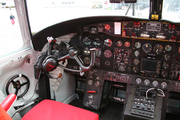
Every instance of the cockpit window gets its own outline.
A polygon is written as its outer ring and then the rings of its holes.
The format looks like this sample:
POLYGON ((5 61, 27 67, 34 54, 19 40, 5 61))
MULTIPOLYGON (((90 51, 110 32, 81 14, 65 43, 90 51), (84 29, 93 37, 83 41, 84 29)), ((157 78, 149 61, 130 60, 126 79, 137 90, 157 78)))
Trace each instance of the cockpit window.
POLYGON ((162 18, 168 20, 170 20, 174 22, 179 22, 180 20, 180 1, 178 0, 164 0, 163 3, 163 7, 162 18))
POLYGON ((150 0, 137 0, 137 3, 127 3, 121 2, 123 3, 110 3, 109 0, 27 0, 27 4, 29 17, 30 24, 32 33, 35 33, 47 27, 60 22, 76 18, 94 16, 130 16, 139 17, 147 19, 149 18, 150 0))
POLYGON ((3 0, 1 1, 0 2, 0 16, 1 14, 0 25, 0 58, 1 58, 16 52, 20 51, 20 47, 21 49, 23 46, 23 41, 22 37, 18 20, 17 13, 16 9, 15 8, 14 0, 3 0))

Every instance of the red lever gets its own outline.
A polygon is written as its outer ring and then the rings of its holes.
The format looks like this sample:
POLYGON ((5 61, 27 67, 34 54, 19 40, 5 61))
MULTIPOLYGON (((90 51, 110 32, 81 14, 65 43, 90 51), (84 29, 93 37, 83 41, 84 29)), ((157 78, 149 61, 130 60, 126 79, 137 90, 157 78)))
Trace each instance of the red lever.
POLYGON ((87 92, 87 93, 91 93, 95 94, 96 92, 97 91, 90 90, 88 91, 87 92))
POLYGON ((2 108, 6 111, 8 111, 11 106, 16 99, 18 97, 14 94, 9 94, 1 104, 0 104, 2 108))

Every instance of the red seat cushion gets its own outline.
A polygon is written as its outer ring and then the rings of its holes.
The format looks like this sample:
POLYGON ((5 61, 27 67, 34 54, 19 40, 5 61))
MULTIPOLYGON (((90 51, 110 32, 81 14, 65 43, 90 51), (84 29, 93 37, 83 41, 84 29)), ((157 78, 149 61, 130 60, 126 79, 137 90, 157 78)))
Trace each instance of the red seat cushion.
POLYGON ((49 100, 44 100, 30 110, 27 114, 25 114, 21 120, 99 120, 99 118, 98 114, 92 112, 76 107, 63 103, 55 101, 49 100))

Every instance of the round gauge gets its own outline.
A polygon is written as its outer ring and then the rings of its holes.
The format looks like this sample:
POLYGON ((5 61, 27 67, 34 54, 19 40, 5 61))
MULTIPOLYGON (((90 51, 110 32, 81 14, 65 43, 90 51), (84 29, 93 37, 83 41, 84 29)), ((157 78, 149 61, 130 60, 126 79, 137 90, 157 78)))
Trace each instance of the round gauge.
POLYGON ((86 55, 90 55, 90 51, 89 48, 86 47, 84 50, 84 54, 86 55))
POLYGON ((138 59, 134 59, 134 65, 138 65, 140 61, 138 59))
POLYGON ((163 71, 161 72, 162 76, 162 77, 166 78, 168 75, 167 71, 163 71))
POLYGON ((154 48, 154 52, 156 52, 156 54, 161 54, 163 50, 163 46, 159 44, 156 44, 154 48))
POLYGON ((124 44, 125 47, 130 47, 130 42, 128 41, 127 40, 124 44))
POLYGON ((100 23, 98 26, 98 30, 99 32, 103 32, 103 28, 104 29, 102 24, 100 23))
POLYGON ((101 50, 99 49, 95 51, 96 57, 100 57, 101 53, 101 50))
POLYGON ((96 87, 100 86, 100 81, 98 80, 95 81, 95 85, 96 87))
POLYGON ((86 45, 90 45, 91 43, 91 41, 89 37, 85 37, 83 40, 83 43, 86 45))
POLYGON ((104 52, 104 55, 106 58, 110 58, 112 56, 112 52, 108 49, 107 48, 104 52))
POLYGON ((133 72, 136 73, 138 73, 138 67, 136 66, 133 67, 133 72))
POLYGON ((120 47, 122 46, 122 43, 119 39, 117 42, 117 46, 120 47))
POLYGON ((126 69, 126 64, 122 63, 122 65, 121 63, 118 69, 120 71, 125 71, 126 69))
POLYGON ((146 53, 151 52, 152 48, 152 45, 150 43, 146 43, 142 45, 142 50, 146 53))
POLYGON ((86 64, 90 64, 90 58, 89 57, 85 57, 84 60, 85 65, 86 64))
POLYGON ((104 45, 108 47, 109 47, 113 44, 112 43, 111 39, 108 39, 104 40, 104 45))
POLYGON ((141 43, 139 42, 135 42, 135 48, 139 49, 141 47, 141 43))
POLYGON ((164 57, 164 58, 166 61, 170 60, 170 56, 171 57, 169 54, 165 54, 164 57))
POLYGON ((98 34, 98 29, 95 27, 91 27, 93 28, 90 28, 89 32, 92 34, 98 34))
POLYGON ((135 57, 137 57, 141 54, 140 53, 137 49, 134 53, 135 57))
POLYGON ((172 46, 170 45, 166 45, 165 48, 166 51, 168 52, 172 50, 172 46))
POLYGON ((111 65, 109 61, 106 61, 105 64, 106 67, 109 67, 111 65))
POLYGON ((101 43, 99 38, 95 38, 93 42, 93 44, 99 46, 101 43))
POLYGON ((88 80, 88 85, 93 85, 93 80, 88 80))
POLYGON ((149 79, 145 79, 144 81, 144 85, 147 86, 150 84, 150 80, 149 79))
POLYGON ((117 57, 116 62, 119 63, 122 59, 122 57, 117 57))
POLYGON ((103 27, 107 30, 110 30, 111 26, 108 24, 107 24, 103 27))
POLYGON ((136 78, 136 82, 138 85, 141 84, 142 81, 141 78, 136 78))
POLYGON ((169 64, 166 62, 163 63, 163 68, 166 69, 170 68, 169 67, 169 64))

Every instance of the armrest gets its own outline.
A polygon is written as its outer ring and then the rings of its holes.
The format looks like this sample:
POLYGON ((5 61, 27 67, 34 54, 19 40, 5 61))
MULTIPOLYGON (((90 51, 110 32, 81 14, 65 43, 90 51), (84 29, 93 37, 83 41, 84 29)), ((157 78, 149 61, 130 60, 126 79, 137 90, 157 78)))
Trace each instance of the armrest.
POLYGON ((12 105, 15 101, 17 98, 18 97, 14 94, 9 94, 1 104, 0 104, 3 109, 7 112, 12 105))

